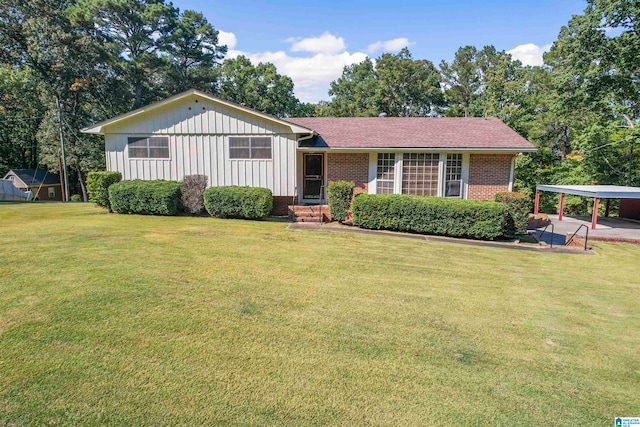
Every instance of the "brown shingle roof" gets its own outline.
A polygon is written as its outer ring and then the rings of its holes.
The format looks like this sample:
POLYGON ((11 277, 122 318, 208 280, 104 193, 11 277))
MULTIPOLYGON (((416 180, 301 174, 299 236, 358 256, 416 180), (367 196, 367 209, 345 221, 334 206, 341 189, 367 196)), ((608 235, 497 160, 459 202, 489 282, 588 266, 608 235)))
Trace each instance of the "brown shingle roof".
POLYGON ((342 148, 414 148, 514 150, 532 151, 536 148, 516 132, 497 118, 439 118, 407 117, 380 117, 328 118, 290 118, 285 120, 300 126, 312 129, 320 135, 311 144, 317 147, 342 148))

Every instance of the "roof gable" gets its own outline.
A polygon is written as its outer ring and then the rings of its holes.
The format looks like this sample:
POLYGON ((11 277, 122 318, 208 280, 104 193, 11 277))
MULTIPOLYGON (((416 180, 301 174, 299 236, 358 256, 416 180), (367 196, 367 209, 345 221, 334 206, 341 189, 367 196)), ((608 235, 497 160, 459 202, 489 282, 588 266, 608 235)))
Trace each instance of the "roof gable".
POLYGON ((166 99, 82 129, 82 132, 98 134, 119 133, 163 134, 250 134, 295 133, 309 134, 310 130, 300 126, 237 104, 222 100, 197 90, 192 89, 166 99))
POLYGON ((387 148, 420 149, 495 150, 516 151, 535 151, 535 147, 523 137, 497 118, 435 118, 413 117, 382 117, 328 118, 292 118, 286 120, 315 131, 318 135, 304 144, 310 148, 349 149, 383 149, 387 148))
POLYGON ((59 176, 57 174, 53 174, 44 169, 40 169, 36 170, 32 169, 13 169, 8 172, 3 179, 8 179, 9 176, 14 176, 20 180, 25 186, 29 187, 43 185, 53 185, 60 184, 59 176))

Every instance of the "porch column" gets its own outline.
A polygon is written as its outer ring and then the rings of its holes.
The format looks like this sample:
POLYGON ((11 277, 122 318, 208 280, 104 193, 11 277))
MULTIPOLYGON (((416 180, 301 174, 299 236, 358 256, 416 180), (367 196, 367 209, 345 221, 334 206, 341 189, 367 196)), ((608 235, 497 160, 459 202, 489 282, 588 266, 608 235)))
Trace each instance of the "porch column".
POLYGON ((561 221, 562 221, 563 216, 564 204, 565 199, 565 195, 564 193, 560 193, 560 203, 558 220, 561 221))
POLYGON ((594 203, 592 217, 592 223, 591 227, 594 231, 596 229, 598 216, 598 209, 599 201, 600 199, 596 197, 595 199, 594 197, 594 203))
POLYGON ((536 189, 535 199, 534 214, 538 214, 539 212, 539 206, 540 190, 536 189))

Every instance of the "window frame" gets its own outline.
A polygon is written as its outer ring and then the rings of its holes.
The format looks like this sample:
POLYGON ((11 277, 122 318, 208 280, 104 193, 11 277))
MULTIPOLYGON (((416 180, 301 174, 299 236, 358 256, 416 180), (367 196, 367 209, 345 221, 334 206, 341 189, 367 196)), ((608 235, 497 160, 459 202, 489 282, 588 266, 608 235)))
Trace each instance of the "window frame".
POLYGON ((130 160, 171 160, 171 151, 169 141, 169 137, 161 135, 160 136, 154 135, 147 136, 131 136, 127 137, 127 155, 130 160), (167 152, 167 157, 163 157, 151 156, 151 149, 157 149, 159 148, 163 149, 166 148, 167 152), (132 155, 131 148, 136 149, 146 149, 147 156, 132 155), (151 140, 153 138, 162 140, 166 142, 166 147, 155 145, 151 145, 151 140), (134 146, 131 144, 146 140, 146 146, 134 146))
POLYGON ((402 173, 401 194, 405 194, 421 196, 430 196, 434 197, 439 195, 440 177, 439 171, 441 159, 440 153, 431 153, 415 152, 413 153, 403 153, 402 168, 402 173), (427 192, 427 188, 426 183, 430 184, 427 192), (426 165, 427 159, 431 165, 426 165), (418 164, 424 161, 424 165, 418 164), (410 162, 415 164, 408 165, 410 162), (410 180, 411 176, 415 179, 410 180), (435 186, 434 183, 434 176, 435 178, 435 186))
POLYGON ((371 153, 369 164, 369 176, 370 194, 415 194, 434 197, 442 197, 466 199, 466 187, 468 179, 469 156, 463 152, 457 151, 385 151, 371 153), (387 179, 381 177, 381 172, 387 172, 390 168, 381 171, 383 158, 395 158, 395 163, 393 169, 395 173, 386 175, 387 179), (447 196, 447 184, 455 181, 459 184, 459 194, 455 196, 447 196), (430 166, 427 170, 419 167, 415 169, 416 158, 430 157, 430 166), (417 181, 407 187, 405 179, 412 174, 416 175, 417 181), (388 185, 380 185, 380 182, 393 182, 393 190, 388 189, 388 185), (428 192, 423 188, 413 188, 426 186, 428 181, 428 192))
POLYGON ((376 172, 376 194, 395 194, 395 170, 396 158, 395 153, 383 152, 385 153, 377 153, 376 172), (390 183, 390 188, 381 188, 381 184, 386 184, 385 187, 390 183), (389 178, 381 178, 386 175, 391 177, 389 178))
POLYGON ((273 160, 273 138, 270 136, 230 136, 228 139, 228 150, 229 160, 236 160, 269 161, 273 160), (233 150, 248 150, 248 157, 238 157, 237 152, 235 154, 233 150), (233 146, 233 142, 239 141, 246 140, 247 146, 233 146), (268 157, 260 155, 261 150, 266 150, 268 149, 268 157), (258 142, 263 142, 263 144, 258 144, 258 142), (267 146, 266 141, 268 141, 268 147, 267 146))
POLYGON ((463 188, 463 182, 462 178, 463 174, 463 166, 464 158, 462 153, 446 153, 446 157, 444 161, 444 166, 443 189, 442 196, 448 198, 462 198, 463 188), (450 182, 459 182, 458 195, 447 196, 447 187, 450 182))

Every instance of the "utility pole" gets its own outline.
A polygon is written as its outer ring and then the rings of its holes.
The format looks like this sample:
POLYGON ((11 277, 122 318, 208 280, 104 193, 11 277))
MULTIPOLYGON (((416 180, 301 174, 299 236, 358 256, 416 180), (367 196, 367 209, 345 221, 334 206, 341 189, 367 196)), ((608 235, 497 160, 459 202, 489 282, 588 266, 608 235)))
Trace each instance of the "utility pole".
POLYGON ((634 142, 633 138, 634 136, 633 135, 630 143, 629 158, 627 180, 627 186, 632 186, 632 172, 633 160, 634 142))
POLYGON ((56 102, 58 113, 59 125, 59 129, 61 145, 62 166, 64 185, 64 201, 68 202, 70 198, 69 185, 66 162, 65 147, 64 135, 63 126, 63 119, 62 108, 60 100, 56 94, 56 102))

